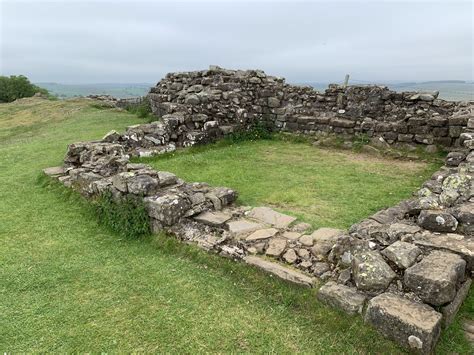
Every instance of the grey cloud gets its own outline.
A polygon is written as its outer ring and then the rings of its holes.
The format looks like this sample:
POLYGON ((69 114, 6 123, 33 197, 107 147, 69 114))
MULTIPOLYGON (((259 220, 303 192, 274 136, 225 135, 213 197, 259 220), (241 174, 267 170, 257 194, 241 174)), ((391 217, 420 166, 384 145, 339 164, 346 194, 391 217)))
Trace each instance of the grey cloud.
POLYGON ((238 2, 91 2, 16 2, 2 1, 1 24, 0 71, 5 75, 22 73, 37 81, 82 82, 154 82, 170 71, 205 69, 210 63, 232 68, 261 68, 271 74, 283 76, 293 82, 340 80, 347 71, 355 78, 379 81, 400 80, 473 79, 473 27, 471 2, 363 2, 238 2))

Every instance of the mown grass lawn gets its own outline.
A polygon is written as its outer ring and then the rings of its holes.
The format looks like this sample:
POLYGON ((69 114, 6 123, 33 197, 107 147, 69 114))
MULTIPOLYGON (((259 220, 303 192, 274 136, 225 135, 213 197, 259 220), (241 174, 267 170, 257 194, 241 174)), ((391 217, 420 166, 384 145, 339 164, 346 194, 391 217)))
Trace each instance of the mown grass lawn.
MULTIPOLYGON (((132 351, 161 352, 218 352, 399 353, 400 349, 363 324, 361 320, 324 307, 315 300, 314 291, 286 284, 244 265, 210 255, 162 236, 139 240, 123 239, 99 226, 91 209, 86 201, 62 188, 53 186, 45 187, 37 182, 42 168, 61 164, 67 144, 74 141, 96 139, 111 129, 123 129, 126 125, 140 123, 139 119, 129 114, 112 110, 97 110, 82 100, 54 102, 33 99, 0 106, 0 351, 7 352, 128 352, 132 351)), ((453 352, 466 353, 468 348, 456 326, 444 334, 438 348, 441 353, 453 352)), ((243 189, 242 202, 251 204, 263 201, 243 189)), ((300 171, 294 170, 295 187, 305 183, 300 171)), ((340 220, 340 226, 350 223, 352 216, 340 220)), ((314 225, 327 223, 322 219, 313 221, 314 225)), ((271 142, 268 149, 278 149, 271 142)), ((299 205, 290 198, 293 207, 299 205)))
POLYGON ((198 181, 236 189, 239 193, 239 200, 241 204, 254 206, 265 205, 293 215, 312 224, 315 228, 324 227, 346 228, 381 209, 391 206, 408 197, 439 167, 438 163, 429 163, 383 159, 364 154, 359 154, 348 151, 320 149, 312 146, 308 143, 298 143, 279 135, 275 140, 248 141, 230 144, 223 142, 208 146, 196 147, 175 153, 141 160, 150 164, 159 170, 170 171, 188 181, 198 181))

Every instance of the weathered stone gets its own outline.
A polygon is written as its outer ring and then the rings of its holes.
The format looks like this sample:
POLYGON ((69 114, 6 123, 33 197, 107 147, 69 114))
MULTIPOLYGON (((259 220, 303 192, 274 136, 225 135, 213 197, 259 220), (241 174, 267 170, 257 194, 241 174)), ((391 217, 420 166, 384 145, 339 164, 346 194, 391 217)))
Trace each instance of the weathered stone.
POLYGON ((290 224, 296 220, 296 218, 275 211, 270 208, 266 207, 255 207, 249 212, 248 216, 266 224, 269 224, 277 228, 287 228, 290 224))
POLYGON ((287 243, 286 239, 278 238, 273 238, 268 242, 268 247, 265 253, 266 255, 275 257, 279 257, 284 251, 286 247, 287 243))
POLYGON ((400 241, 398 241, 386 248, 381 252, 385 257, 397 265, 400 269, 405 269, 413 265, 417 259, 421 252, 420 248, 413 244, 400 241))
POLYGON ((465 158, 466 157, 464 153, 460 152, 451 152, 447 155, 446 160, 446 165, 449 166, 458 166, 465 158))
POLYGON ((310 235, 304 235, 300 237, 299 240, 300 243, 305 246, 312 246, 313 244, 313 237, 310 235))
POLYGON ((407 269, 405 272, 404 280, 405 286, 418 295, 424 301, 435 306, 439 306, 452 301, 455 297, 457 284, 461 281, 464 275, 466 263, 462 258, 455 254, 437 251, 433 251, 420 262, 407 269))
POLYGON ((319 277, 330 270, 330 267, 328 263, 324 262, 317 262, 313 264, 313 274, 318 277, 319 277))
POLYGON ((395 272, 390 267, 379 253, 375 251, 368 251, 362 250, 354 253, 352 261, 352 272, 354 281, 358 289, 371 292, 377 292, 385 290, 396 276, 395 272))
POLYGON ((177 179, 176 175, 169 172, 161 171, 158 172, 158 177, 160 185, 161 186, 167 186, 172 185, 177 183, 177 179))
POLYGON ((283 260, 291 264, 296 262, 298 258, 298 257, 294 249, 288 249, 284 254, 283 256, 283 260))
POLYGON ((157 193, 159 189, 159 184, 158 180, 148 175, 140 175, 129 178, 127 182, 127 188, 129 193, 137 195, 149 196, 157 193))
POLYGON ((451 233, 443 234, 437 234, 426 232, 416 236, 412 239, 415 244, 423 249, 430 250, 434 249, 448 251, 460 255, 467 263, 467 270, 474 270, 474 237, 451 233))
POLYGON ((427 305, 419 304, 391 293, 385 293, 371 299, 368 304, 367 310, 365 316, 365 321, 370 324, 381 333, 406 348, 415 351, 428 354, 433 351, 441 331, 441 323, 442 315, 437 312, 427 305))
POLYGON ((294 232, 302 233, 306 231, 311 228, 311 225, 309 223, 301 222, 292 226, 291 229, 294 232))
POLYGON ((239 237, 244 236, 254 231, 262 228, 263 226, 262 224, 249 221, 244 219, 240 219, 240 220, 231 221, 226 223, 228 229, 231 234, 235 237, 239 237))
POLYGON ((267 239, 274 237, 278 232, 278 230, 274 228, 266 228, 268 229, 263 229, 257 230, 253 232, 248 236, 246 237, 246 241, 253 241, 267 239))
POLYGON ((285 231, 282 236, 287 239, 293 241, 297 240, 301 237, 301 233, 288 231, 285 231))
POLYGON ((231 218, 231 215, 218 211, 209 212, 211 211, 205 211, 194 217, 195 220, 201 223, 212 226, 221 226, 231 218))
POLYGON ((453 232, 457 230, 458 222, 454 216, 449 213, 441 211, 423 210, 420 214, 418 218, 418 224, 422 227, 431 231, 436 232, 453 232))
POLYGON ((331 249, 336 243, 338 239, 342 232, 341 230, 332 228, 320 228, 311 234, 311 237, 313 240, 314 245, 311 250, 314 255, 324 257, 329 253, 331 249))
POLYGON ((312 287, 314 282, 314 279, 306 275, 301 272, 294 269, 291 269, 275 262, 271 262, 256 256, 245 256, 244 261, 248 264, 253 265, 282 279, 291 282, 305 286, 312 287))
POLYGON ((465 282, 464 282, 457 292, 455 297, 452 302, 445 306, 441 307, 441 312, 443 315, 443 326, 447 328, 453 321, 458 311, 469 292, 472 281, 473 280, 469 279, 465 282))
POLYGON ((336 282, 329 281, 319 289, 317 297, 320 301, 332 307, 340 309, 349 314, 361 314, 366 300, 366 296, 355 289, 350 287, 335 283, 336 282))
POLYGON ((179 195, 171 193, 166 195, 160 196, 153 196, 145 198, 145 200, 148 211, 149 216, 156 219, 162 223, 163 225, 170 226, 177 222, 185 213, 190 207, 189 201, 185 198, 179 195))
POLYGON ((63 167, 62 166, 58 166, 56 167, 52 167, 43 169, 43 173, 47 175, 52 177, 56 177, 64 174, 65 172, 63 167))

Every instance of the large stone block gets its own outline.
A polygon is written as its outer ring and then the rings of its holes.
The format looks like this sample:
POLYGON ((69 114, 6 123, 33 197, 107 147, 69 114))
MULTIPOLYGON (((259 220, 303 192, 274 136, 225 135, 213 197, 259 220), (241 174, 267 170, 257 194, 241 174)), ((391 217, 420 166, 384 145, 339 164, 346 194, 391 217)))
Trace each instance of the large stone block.
POLYGON ((426 354, 431 353, 434 349, 441 331, 441 323, 442 315, 427 305, 416 303, 391 293, 385 293, 375 297, 369 301, 365 317, 365 321, 370 324, 385 336, 395 341, 399 344, 408 349, 426 354))
POLYGON ((422 227, 431 231, 436 232, 453 232, 457 230, 458 222, 455 217, 451 214, 443 211, 422 210, 418 218, 418 224, 422 227))
POLYGON ((289 226, 293 222, 297 219, 291 216, 286 215, 273 210, 273 209, 266 207, 255 207, 249 212, 248 216, 266 224, 272 225, 277 228, 285 228, 289 226))
POLYGON ((385 290, 396 276, 395 272, 389 266, 378 252, 369 250, 362 250, 354 253, 352 261, 352 272, 354 281, 358 289, 371 292, 379 292, 385 290))
POLYGON ((452 301, 455 297, 458 283, 463 279, 465 271, 466 263, 460 256, 451 253, 438 251, 433 251, 420 262, 407 269, 404 276, 404 283, 406 287, 418 295, 424 301, 435 306, 439 306, 452 301))
POLYGON ((397 241, 385 249, 381 252, 384 256, 395 264, 401 269, 405 269, 413 265, 417 259, 421 252, 420 248, 413 244, 400 241, 397 241))
POLYGON ((340 309, 349 314, 353 314, 362 313, 365 301, 367 297, 353 288, 330 281, 329 281, 319 289, 317 297, 320 301, 332 307, 340 309))
POLYGON ((320 228, 314 232, 310 235, 313 241, 313 246, 311 250, 314 255, 318 257, 326 257, 336 243, 343 232, 342 230, 331 228, 320 228))

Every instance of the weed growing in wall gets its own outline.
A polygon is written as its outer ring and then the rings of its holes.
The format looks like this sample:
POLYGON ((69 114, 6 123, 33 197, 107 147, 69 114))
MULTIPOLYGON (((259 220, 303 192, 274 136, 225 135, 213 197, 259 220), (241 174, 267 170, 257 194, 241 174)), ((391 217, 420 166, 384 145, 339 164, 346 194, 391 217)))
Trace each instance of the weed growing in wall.
POLYGON ((273 139, 273 134, 271 129, 269 125, 264 122, 257 121, 249 127, 238 130, 229 135, 225 138, 228 142, 232 143, 236 143, 244 141, 267 140, 273 139))

